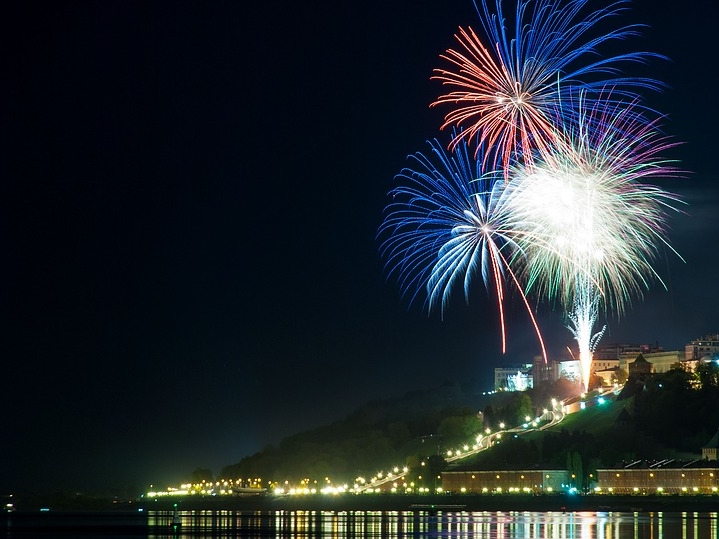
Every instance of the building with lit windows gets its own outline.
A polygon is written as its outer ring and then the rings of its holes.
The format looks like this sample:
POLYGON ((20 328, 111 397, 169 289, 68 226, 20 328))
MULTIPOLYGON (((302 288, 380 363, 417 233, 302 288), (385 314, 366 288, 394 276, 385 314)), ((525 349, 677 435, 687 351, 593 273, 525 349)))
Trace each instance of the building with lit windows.
POLYGON ((533 379, 534 385, 537 386, 544 382, 555 382, 559 377, 559 363, 555 361, 549 361, 545 362, 543 356, 539 355, 534 357, 532 369, 533 379))
POLYGON ((597 469, 597 485, 595 489, 595 493, 617 494, 719 494, 719 463, 705 460, 698 460, 687 463, 679 463, 673 460, 665 460, 649 464, 643 461, 638 461, 621 468, 597 469))
POLYGON ((611 344, 606 344, 598 346, 593 353, 593 361, 602 360, 618 360, 621 354, 628 351, 637 354, 641 352, 641 346, 624 344, 613 343, 611 344))
POLYGON ((494 368, 495 380, 494 386, 495 390, 520 391, 533 387, 532 364, 516 364, 503 367, 498 367, 494 368))
POLYGON ((706 357, 713 359, 719 357, 719 334, 713 334, 699 339, 693 340, 685 346, 685 360, 689 361, 702 359, 706 357))
POLYGON ((613 368, 606 368, 597 370, 593 370, 593 374, 600 377, 604 386, 610 386, 619 381, 622 377, 619 367, 615 367, 613 368))
POLYGON ((668 372, 675 365, 681 363, 684 358, 680 351, 659 351, 657 352, 644 353, 643 355, 646 360, 652 364, 652 373, 661 373, 668 372))
POLYGON ((677 364, 685 363, 681 352, 677 351, 658 351, 654 352, 641 353, 631 356, 623 356, 619 361, 619 368, 626 371, 631 375, 633 371, 638 374, 663 373, 667 372, 677 364))
POLYGON ((619 359, 593 359, 591 367, 592 371, 607 370, 612 369, 619 368, 620 364, 619 359))
POLYGON ((641 354, 644 359, 652 364, 652 372, 657 373, 667 372, 673 365, 682 361, 685 354, 680 351, 665 351, 662 347, 657 344, 650 345, 646 344, 641 345, 629 344, 611 344, 598 348, 593 355, 593 370, 605 370, 617 367, 628 372, 630 364, 641 354))
POLYGON ((564 470, 541 470, 536 470, 450 471, 441 472, 442 487, 445 492, 458 493, 488 494, 497 493, 547 493, 565 491, 570 489, 568 472, 564 470))
POLYGON ((627 359, 632 360, 641 353, 646 355, 659 352, 663 352, 663 348, 658 344, 636 344, 614 343, 600 346, 594 351, 593 356, 594 361, 601 360, 609 360, 613 359, 626 361, 627 359))

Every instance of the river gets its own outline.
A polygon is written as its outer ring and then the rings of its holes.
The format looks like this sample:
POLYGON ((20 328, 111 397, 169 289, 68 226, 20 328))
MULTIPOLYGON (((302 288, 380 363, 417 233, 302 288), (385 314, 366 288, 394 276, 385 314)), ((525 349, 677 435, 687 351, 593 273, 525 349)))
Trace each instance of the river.
POLYGON ((179 511, 175 517, 172 510, 116 513, 88 512, 83 513, 15 514, 5 520, 6 538, 77 536, 85 538, 193 538, 226 537, 302 539, 319 538, 345 539, 434 537, 502 539, 719 539, 718 512, 679 512, 525 511, 461 511, 430 509, 407 511, 310 511, 288 510, 263 511, 207 510, 179 511))

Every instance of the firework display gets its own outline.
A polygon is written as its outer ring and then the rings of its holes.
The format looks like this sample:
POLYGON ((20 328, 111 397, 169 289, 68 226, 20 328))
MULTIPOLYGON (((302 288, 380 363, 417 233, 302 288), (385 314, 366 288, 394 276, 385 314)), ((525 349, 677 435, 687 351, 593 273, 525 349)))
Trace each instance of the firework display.
POLYGON ((614 88, 613 97, 635 99, 637 88, 658 89, 662 84, 651 79, 620 76, 619 65, 629 62, 643 62, 658 55, 646 52, 634 52, 606 57, 598 56, 598 51, 609 42, 628 38, 637 34, 639 26, 631 25, 599 33, 597 37, 591 37, 592 30, 608 19, 620 16, 625 10, 625 2, 617 2, 605 9, 584 14, 588 0, 554 0, 518 1, 512 25, 508 26, 501 0, 497 0, 493 13, 486 0, 476 7, 487 40, 485 45, 473 30, 460 28, 455 37, 459 45, 458 50, 450 49, 442 57, 451 67, 435 69, 435 78, 452 90, 440 96, 432 105, 451 105, 442 128, 452 125, 465 128, 454 137, 454 145, 460 137, 471 142, 477 139, 477 153, 481 144, 497 150, 494 154, 506 171, 512 159, 520 155, 527 161, 536 150, 547 150, 555 135, 553 113, 558 102, 569 102, 578 91, 586 91, 591 99, 606 88, 614 88))
POLYGON ((481 273, 484 283, 496 296, 505 347, 504 303, 507 285, 516 288, 531 317, 545 356, 543 342, 528 298, 558 305, 566 312, 567 326, 578 344, 582 386, 588 387, 593 350, 605 331, 594 329, 599 317, 623 313, 634 297, 639 299, 653 280, 662 283, 653 265, 659 249, 672 249, 666 236, 666 215, 680 203, 675 195, 646 182, 679 175, 677 168, 660 155, 674 144, 659 130, 657 117, 636 92, 662 86, 655 80, 622 76, 617 66, 623 62, 639 62, 658 56, 644 51, 597 58, 595 50, 606 42, 635 35, 638 25, 624 26, 591 38, 592 29, 625 12, 625 1, 583 15, 587 0, 518 0, 512 26, 507 26, 501 0, 491 9, 486 0, 476 6, 485 35, 485 42, 471 29, 461 29, 456 37, 463 51, 450 50, 443 56, 455 69, 437 69, 435 77, 453 89, 431 105, 453 105, 442 127, 457 125, 447 151, 435 141, 431 143, 434 160, 417 153, 412 157, 418 168, 402 170, 379 232, 384 237, 381 250, 391 273, 397 273, 402 288, 414 298, 424 289, 428 308, 444 310, 454 287, 461 285, 466 299, 475 274, 481 273))
POLYGON ((536 296, 559 300, 565 306, 572 306, 575 290, 580 283, 597 287, 606 306, 621 314, 632 297, 640 296, 652 278, 659 278, 651 265, 660 246, 669 246, 665 231, 665 212, 679 201, 676 196, 644 181, 652 178, 669 177, 678 173, 672 165, 659 157, 659 152, 671 145, 652 123, 637 122, 631 106, 612 110, 611 114, 596 116, 596 109, 587 111, 580 105, 581 114, 577 126, 558 124, 558 139, 563 140, 544 158, 537 158, 531 166, 520 163, 512 167, 505 197, 509 202, 515 224, 521 231, 522 249, 527 255, 525 282, 528 289, 536 289, 536 296))
POLYGON ((461 139, 453 154, 449 155, 436 140, 429 143, 432 151, 429 158, 420 152, 410 157, 417 167, 404 169, 397 177, 402 181, 392 192, 392 201, 379 232, 387 237, 380 248, 392 271, 398 275, 402 288, 416 299, 419 292, 426 288, 428 309, 438 308, 443 311, 447 305, 454 285, 461 283, 466 301, 474 275, 480 273, 485 285, 495 290, 500 319, 503 351, 506 345, 504 316, 505 282, 507 278, 516 286, 537 333, 544 358, 546 353, 531 307, 512 268, 511 261, 521 253, 512 221, 514 216, 506 198, 505 182, 497 172, 483 172, 482 161, 472 160, 465 140, 461 139))

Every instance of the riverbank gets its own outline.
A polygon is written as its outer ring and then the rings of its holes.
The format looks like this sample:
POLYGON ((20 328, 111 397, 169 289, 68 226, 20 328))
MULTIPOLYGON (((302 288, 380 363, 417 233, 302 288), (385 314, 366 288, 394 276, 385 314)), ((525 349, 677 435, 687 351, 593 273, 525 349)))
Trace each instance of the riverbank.
POLYGON ((223 509, 241 511, 406 511, 420 510, 449 512, 466 511, 590 511, 647 512, 716 511, 719 506, 719 496, 666 496, 574 495, 557 494, 533 496, 505 495, 444 495, 438 496, 416 495, 346 495, 335 496, 276 496, 230 497, 189 497, 171 500, 142 500, 137 503, 147 510, 170 510, 176 502, 181 510, 202 510, 223 509))
POLYGON ((622 495, 585 495, 547 494, 535 496, 509 495, 414 495, 366 494, 361 495, 346 494, 334 496, 319 495, 291 496, 257 495, 247 496, 206 496, 166 497, 154 499, 141 498, 136 500, 111 500, 76 496, 44 499, 40 497, 16 498, 15 509, 19 512, 30 513, 42 511, 116 511, 121 512, 172 511, 176 505, 181 511, 204 510, 252 511, 438 511, 446 512, 505 511, 556 511, 651 512, 716 511, 719 506, 719 496, 653 495, 638 496, 622 495))

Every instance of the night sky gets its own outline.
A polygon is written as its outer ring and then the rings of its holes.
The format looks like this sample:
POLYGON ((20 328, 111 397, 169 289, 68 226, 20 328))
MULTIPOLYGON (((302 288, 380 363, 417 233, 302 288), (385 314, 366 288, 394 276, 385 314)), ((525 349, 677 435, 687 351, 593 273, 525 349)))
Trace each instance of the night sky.
MULTIPOLYGON (((218 470, 295 432, 337 420, 370 399, 385 398, 448 381, 469 381, 478 389, 491 389, 494 365, 530 360, 538 351, 536 339, 519 303, 509 310, 508 353, 502 357, 495 303, 479 286, 468 307, 459 296, 443 319, 403 300, 396 282, 384 272, 375 237, 393 180, 412 152, 427 150, 426 139, 449 140, 439 129, 445 109, 428 108, 442 87, 429 76, 459 25, 479 25, 471 0, 445 2, 384 0, 358 3, 329 1, 282 3, 204 2, 17 2, 2 8, 0 36, 1 211, 2 273, 0 492, 53 489, 98 490, 177 483, 198 466, 218 470)), ((698 0, 681 6, 667 0, 635 1, 625 21, 647 23, 643 36, 621 45, 620 50, 650 50, 670 57, 641 70, 669 84, 663 93, 646 94, 648 104, 668 115, 664 129, 684 144, 672 153, 691 174, 661 184, 685 197, 687 215, 672 216, 670 239, 687 263, 668 253, 656 264, 670 291, 656 284, 621 320, 611 319, 603 342, 658 343, 668 349, 682 349, 687 341, 718 330, 717 250, 716 45, 719 16, 714 0, 698 0)), ((537 315, 552 355, 573 343, 559 312, 544 304, 537 315)))

